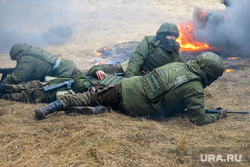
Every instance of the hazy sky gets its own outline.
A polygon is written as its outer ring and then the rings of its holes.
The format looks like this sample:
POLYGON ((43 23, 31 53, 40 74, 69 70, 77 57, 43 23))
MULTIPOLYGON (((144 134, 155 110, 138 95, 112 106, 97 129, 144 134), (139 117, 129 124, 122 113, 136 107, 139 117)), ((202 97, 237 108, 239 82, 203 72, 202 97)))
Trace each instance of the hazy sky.
POLYGON ((0 0, 0 48, 0 52, 4 52, 8 51, 13 44, 17 42, 26 42, 26 43, 38 46, 44 46, 52 44, 58 44, 65 43, 72 34, 74 30, 73 22, 70 20, 74 12, 70 5, 69 1, 65 0, 53 0, 49 1, 41 0, 0 0))

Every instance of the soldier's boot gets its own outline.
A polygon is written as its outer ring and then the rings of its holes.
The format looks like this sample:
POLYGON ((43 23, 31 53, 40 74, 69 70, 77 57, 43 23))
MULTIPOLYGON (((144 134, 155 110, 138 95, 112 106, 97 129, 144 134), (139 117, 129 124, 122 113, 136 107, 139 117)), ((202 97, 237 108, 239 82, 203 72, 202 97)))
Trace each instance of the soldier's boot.
POLYGON ((35 117, 38 119, 45 119, 47 115, 52 113, 56 111, 59 111, 64 110, 64 106, 61 100, 57 100, 47 105, 40 108, 34 110, 35 114, 35 117))
POLYGON ((68 108, 67 109, 66 107, 65 114, 74 116, 76 115, 80 115, 85 114, 83 115, 89 114, 91 115, 96 114, 100 114, 104 112, 105 112, 105 108, 102 106, 99 105, 94 107, 89 106, 73 107, 75 106, 68 108))
POLYGON ((0 93, 5 93, 6 89, 6 83, 0 83, 0 93))
POLYGON ((5 92, 6 94, 6 84, 4 83, 0 83, 0 98, 5 92))

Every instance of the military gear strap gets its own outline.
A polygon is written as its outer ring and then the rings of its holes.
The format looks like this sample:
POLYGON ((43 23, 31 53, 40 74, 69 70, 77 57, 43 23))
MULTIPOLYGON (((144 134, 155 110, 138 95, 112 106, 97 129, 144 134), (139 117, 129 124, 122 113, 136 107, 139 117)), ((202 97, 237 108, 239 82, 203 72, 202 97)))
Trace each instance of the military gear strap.
POLYGON ((59 66, 60 62, 61 61, 57 59, 51 71, 51 75, 52 77, 56 75, 55 74, 59 66))

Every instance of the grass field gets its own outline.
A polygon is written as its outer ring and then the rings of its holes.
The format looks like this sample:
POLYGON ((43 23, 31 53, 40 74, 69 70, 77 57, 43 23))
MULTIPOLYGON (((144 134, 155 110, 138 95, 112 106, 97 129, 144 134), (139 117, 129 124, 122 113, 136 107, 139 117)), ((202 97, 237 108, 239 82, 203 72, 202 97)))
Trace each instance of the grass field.
MULTIPOLYGON (((150 120, 145 118, 125 116, 115 111, 108 112, 98 115, 67 116, 62 111, 50 115, 47 119, 38 121, 34 117, 34 109, 42 106, 45 104, 29 104, 0 99, 0 167, 7 167, 73 167, 84 166, 93 167, 108 166, 117 167, 121 166, 132 167, 177 167, 201 166, 218 167, 246 167, 250 166, 250 133, 249 114, 228 114, 227 118, 218 121, 204 126, 194 126, 185 115, 159 120, 150 120), (206 155, 215 155, 219 162, 202 162, 201 157, 204 161, 206 155), (221 154, 224 158, 228 155, 233 155, 234 160, 241 162, 223 162, 219 159, 221 154)), ((128 3, 122 0, 117 2, 113 0, 99 1, 93 1, 71 0, 75 10, 83 10, 88 7, 86 11, 90 16, 90 20, 79 14, 73 20, 80 23, 76 25, 76 31, 71 37, 69 43, 44 47, 45 50, 54 54, 61 58, 73 59, 81 70, 89 69, 91 59, 98 59, 94 55, 94 50, 113 45, 116 41, 140 41, 146 35, 153 35, 163 21, 178 23, 191 18, 195 6, 203 7, 207 9, 226 8, 219 0, 175 0, 135 1, 128 3), (113 9, 116 14, 112 14, 113 9)), ((226 73, 211 85, 205 89, 205 108, 212 109, 219 107, 226 108, 230 111, 250 111, 250 55, 243 55, 246 57, 236 60, 230 60, 224 59, 225 66, 228 70, 232 68, 236 71, 226 73)), ((10 60, 8 53, 0 54, 0 68, 14 67, 16 63, 10 60)))
MULTIPOLYGON (((189 122, 188 118, 184 115, 156 121, 138 117, 134 118, 123 115, 113 111, 98 115, 65 116, 64 112, 60 112, 53 114, 47 119, 41 121, 35 120, 33 110, 45 104, 28 104, 4 100, 0 99, 0 136, 1 140, 0 149, 0 166, 202 166, 206 164, 209 166, 249 166, 249 144, 250 138, 249 115, 233 114, 228 114, 228 117, 215 123, 202 126, 196 126, 189 122), (205 154, 209 154, 211 149, 214 154, 242 154, 243 157, 241 162, 221 162, 207 163, 199 161, 199 156, 203 150, 205 154)), ((249 59, 242 59, 235 61, 225 61, 226 67, 232 65, 240 67, 233 72, 226 73, 209 87, 205 89, 206 99, 205 104, 206 108, 213 109, 217 107, 224 107, 231 111, 250 111, 250 72, 249 59)))

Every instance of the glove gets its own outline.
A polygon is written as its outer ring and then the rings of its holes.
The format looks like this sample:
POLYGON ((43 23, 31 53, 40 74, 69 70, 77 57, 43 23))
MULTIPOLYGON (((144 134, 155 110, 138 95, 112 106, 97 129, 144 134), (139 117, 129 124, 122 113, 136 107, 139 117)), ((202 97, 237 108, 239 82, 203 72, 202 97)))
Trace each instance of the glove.
POLYGON ((216 109, 220 111, 218 113, 219 115, 219 119, 225 118, 227 115, 227 109, 225 108, 220 108, 222 107, 216 109))

